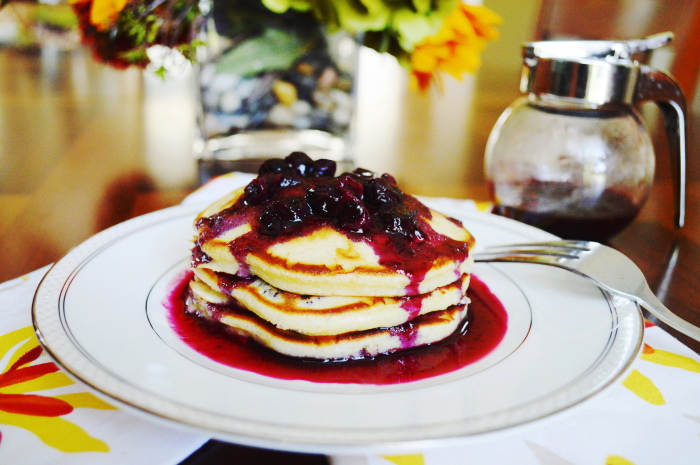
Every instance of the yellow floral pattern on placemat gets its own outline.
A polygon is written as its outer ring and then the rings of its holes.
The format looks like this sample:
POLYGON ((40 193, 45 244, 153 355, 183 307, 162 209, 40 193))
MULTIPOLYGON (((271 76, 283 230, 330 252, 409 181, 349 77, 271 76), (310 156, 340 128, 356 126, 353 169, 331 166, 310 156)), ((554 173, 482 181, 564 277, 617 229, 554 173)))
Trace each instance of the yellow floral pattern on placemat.
POLYGON ((666 366, 679 368, 685 370, 697 373, 700 373, 700 362, 697 361, 691 358, 667 351, 656 349, 647 344, 645 344, 642 352, 641 359, 654 363, 666 366))
POLYGON ((87 408, 105 410, 116 410, 116 408, 87 392, 72 393, 50 396, 35 393, 76 384, 64 373, 60 372, 58 367, 51 362, 35 363, 43 351, 34 334, 32 327, 25 327, 0 336, 0 361, 7 360, 0 374, 0 441, 2 441, 2 425, 10 425, 28 430, 49 446, 63 452, 109 452, 109 447, 105 442, 90 435, 79 426, 63 417, 71 413, 77 408, 87 408))
POLYGON ((395 465, 425 465, 425 462, 423 454, 412 454, 408 455, 401 455, 383 456, 383 458, 395 465))
MULTIPOLYGON (((700 373, 700 363, 691 358, 667 351, 656 349, 645 342, 640 359, 657 364, 681 369, 697 373, 700 373)), ((665 400, 661 392, 651 379, 650 379, 638 370, 634 369, 623 382, 622 384, 633 393, 645 401, 654 405, 661 405, 665 404, 665 400)), ((645 325, 647 328, 654 325, 646 321, 645 325)))
POLYGON ((610 456, 609 455, 606 459, 605 465, 634 465, 633 463, 626 459, 622 457, 614 455, 610 456))
POLYGON ((623 382, 622 384, 628 389, 643 400, 654 405, 662 405, 666 403, 661 392, 649 378, 644 375, 638 370, 634 369, 623 382))

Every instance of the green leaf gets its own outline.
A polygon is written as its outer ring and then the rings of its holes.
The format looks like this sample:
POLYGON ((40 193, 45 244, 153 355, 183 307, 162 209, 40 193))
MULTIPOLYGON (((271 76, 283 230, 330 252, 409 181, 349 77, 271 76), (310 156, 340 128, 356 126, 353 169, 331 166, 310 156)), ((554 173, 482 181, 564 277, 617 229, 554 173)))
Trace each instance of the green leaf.
POLYGON ((441 18, 436 18, 436 14, 427 16, 410 12, 406 10, 402 10, 395 15, 393 22, 393 27, 398 31, 403 48, 407 50, 412 50, 416 45, 427 37, 436 34, 439 30, 442 23, 441 18))
POLYGON ((36 16, 35 20, 37 23, 49 25, 61 29, 72 29, 78 26, 78 20, 71 6, 66 4, 51 5, 39 4, 36 7, 36 16))
POLYGON ((152 72, 158 77, 163 80, 165 80, 167 72, 166 68, 164 66, 160 66, 152 72))
POLYGON ((429 13, 432 9, 431 0, 413 0, 413 5, 415 9, 418 13, 425 14, 429 13))
POLYGON ((147 63, 150 61, 147 54, 146 50, 140 48, 138 49, 133 49, 125 51, 118 53, 118 56, 123 59, 132 64, 147 63))
POLYGON ((176 47, 182 54, 186 59, 193 63, 197 61, 196 52, 197 52, 197 48, 206 44, 207 43, 201 40, 195 39, 191 43, 181 44, 176 47))
POLYGON ((262 0, 262 3, 270 10, 276 13, 283 13, 287 11, 290 7, 290 0, 262 0))
POLYGON ((309 6, 311 11, 318 22, 326 26, 328 30, 334 32, 340 30, 341 28, 337 10, 335 6, 326 0, 309 0, 309 6))
POLYGON ((290 3, 290 8, 300 12, 307 12, 311 11, 312 6, 310 0, 291 0, 290 3))
POLYGON ((246 76, 256 75, 262 72, 288 68, 302 55, 306 52, 309 41, 303 39, 298 36, 278 29, 268 28, 262 35, 242 42, 221 57, 216 66, 217 72, 223 72, 246 76))
POLYGON ((386 3, 380 0, 338 0, 332 3, 336 10, 341 27, 350 32, 378 31, 384 29, 389 25, 391 17, 391 11, 386 3))

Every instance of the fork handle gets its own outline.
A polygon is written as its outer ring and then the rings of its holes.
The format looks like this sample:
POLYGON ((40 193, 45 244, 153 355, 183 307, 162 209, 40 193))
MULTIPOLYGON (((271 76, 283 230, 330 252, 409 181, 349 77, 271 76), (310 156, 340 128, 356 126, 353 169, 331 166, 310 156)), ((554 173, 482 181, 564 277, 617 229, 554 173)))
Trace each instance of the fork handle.
POLYGON ((656 318, 670 327, 687 336, 697 341, 700 341, 700 328, 679 317, 668 309, 655 295, 647 286, 645 289, 638 293, 638 296, 632 298, 649 311, 656 318))

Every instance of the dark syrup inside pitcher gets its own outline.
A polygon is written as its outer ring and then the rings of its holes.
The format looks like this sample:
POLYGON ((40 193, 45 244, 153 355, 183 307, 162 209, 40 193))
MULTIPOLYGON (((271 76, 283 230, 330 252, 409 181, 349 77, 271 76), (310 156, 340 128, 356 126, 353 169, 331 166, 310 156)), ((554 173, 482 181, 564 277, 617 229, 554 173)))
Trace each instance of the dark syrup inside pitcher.
POLYGON ((565 239, 582 240, 591 240, 599 242, 604 242, 625 228, 636 216, 640 208, 627 196, 612 189, 606 189, 596 201, 581 208, 573 208, 569 210, 542 212, 538 210, 538 199, 542 197, 556 196, 563 192, 571 191, 573 187, 566 183, 556 183, 531 179, 525 182, 527 186, 523 190, 524 207, 514 207, 503 205, 494 205, 492 213, 509 218, 540 228, 565 239))

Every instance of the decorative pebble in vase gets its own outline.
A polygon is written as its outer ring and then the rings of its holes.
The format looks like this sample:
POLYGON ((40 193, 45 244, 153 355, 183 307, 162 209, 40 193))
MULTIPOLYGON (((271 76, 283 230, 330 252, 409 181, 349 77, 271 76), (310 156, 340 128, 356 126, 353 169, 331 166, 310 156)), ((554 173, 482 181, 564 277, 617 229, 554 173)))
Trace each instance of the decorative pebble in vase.
POLYGON ((271 157, 283 157, 294 151, 304 151, 313 158, 327 158, 337 161, 339 170, 352 169, 352 126, 355 102, 354 88, 359 46, 358 38, 345 33, 327 34, 311 15, 291 11, 281 14, 274 13, 264 7, 259 0, 228 0, 201 4, 206 19, 203 31, 204 45, 200 47, 198 58, 199 111, 194 151, 199 163, 201 181, 225 171, 256 172, 261 161, 271 157))

